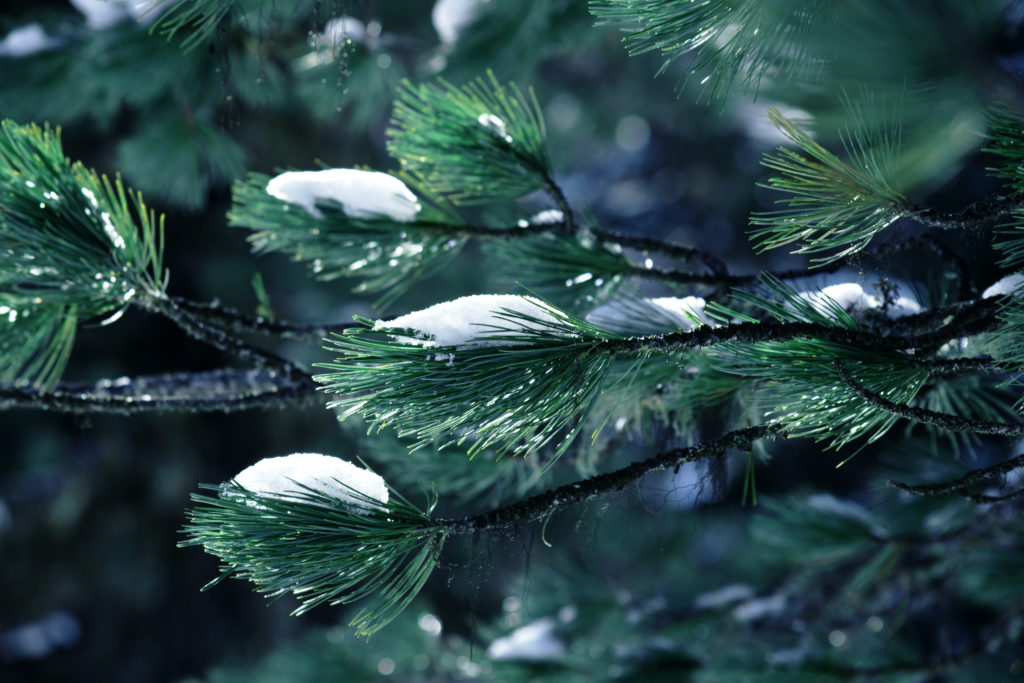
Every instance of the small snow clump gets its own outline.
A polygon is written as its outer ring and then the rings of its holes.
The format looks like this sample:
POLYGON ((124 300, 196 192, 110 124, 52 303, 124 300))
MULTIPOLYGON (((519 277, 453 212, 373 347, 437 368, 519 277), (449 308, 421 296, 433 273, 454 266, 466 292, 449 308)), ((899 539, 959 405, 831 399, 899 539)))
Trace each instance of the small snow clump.
POLYGON ((346 16, 339 16, 328 21, 321 36, 329 45, 342 45, 346 39, 356 43, 362 43, 366 40, 367 32, 365 24, 357 18, 346 16))
POLYGON ((729 584, 716 590, 699 594, 694 598, 693 607, 699 610, 720 608, 737 602, 751 600, 755 595, 754 588, 746 584, 729 584))
POLYGON ((301 206, 312 216, 320 218, 324 215, 316 206, 316 202, 332 200, 338 202, 347 216, 354 218, 377 218, 384 216, 399 222, 412 222, 421 208, 416 196, 400 179, 385 173, 344 168, 315 171, 294 171, 281 174, 271 179, 267 186, 268 194, 287 202, 301 206))
POLYGON ((173 5, 177 4, 181 0, 125 0, 125 5, 128 11, 139 26, 150 26, 162 13, 173 5))
POLYGON ((246 468, 234 477, 234 482, 252 492, 276 498, 293 498, 308 493, 307 487, 345 503, 365 506, 365 501, 357 499, 346 485, 383 505, 387 503, 389 495, 385 480, 375 473, 337 457, 314 453, 297 453, 285 456, 266 458, 246 468))
POLYGON ((554 635, 556 624, 555 619, 544 617, 519 628, 507 635, 494 640, 487 649, 487 655, 493 660, 513 660, 544 661, 558 659, 566 653, 565 645, 554 635))
POLYGON ((530 218, 529 223, 533 225, 552 225, 562 223, 564 220, 564 215, 562 211, 557 209, 549 209, 538 212, 530 218))
POLYGON ((992 298, 997 296, 1012 295, 1017 288, 1024 284, 1024 275, 1016 274, 1012 274, 1002 278, 984 290, 981 297, 984 299, 992 298))
POLYGON ((180 0, 70 0, 71 4, 85 16, 87 26, 92 30, 101 31, 116 25, 130 16, 140 26, 149 26, 167 9, 180 0))
MULTIPOLYGON (((426 347, 443 347, 472 348, 507 343, 500 340, 487 341, 489 337, 509 334, 508 328, 530 327, 527 322, 517 319, 513 321, 500 317, 503 308, 531 316, 545 322, 557 323, 549 307, 534 297, 514 295, 472 295, 435 305, 388 321, 378 320, 374 326, 373 330, 402 329, 412 329, 427 337, 432 337, 429 341, 405 337, 398 338, 404 342, 426 347), (499 331, 493 327, 505 328, 499 331)), ((443 354, 445 360, 451 361, 447 354, 443 354)))
MULTIPOLYGON (((883 302, 877 298, 865 292, 861 285, 854 283, 840 283, 827 286, 818 291, 810 291, 800 292, 798 296, 810 303, 819 313, 829 315, 831 307, 828 303, 829 299, 850 314, 860 314, 869 310, 881 308, 883 302)), ((900 296, 895 299, 886 310, 887 317, 893 319, 915 314, 921 312, 922 308, 919 303, 912 299, 900 296)))
POLYGON ((85 16, 87 26, 92 30, 101 31, 114 26, 129 16, 128 10, 123 0, 70 0, 72 5, 85 16))
POLYGON ((431 21, 443 44, 450 45, 456 42, 461 31, 473 22, 482 4, 489 0, 436 0, 431 12, 431 21))
POLYGON ((786 597, 779 592, 770 596, 748 600, 737 605, 731 612, 733 618, 740 622, 745 623, 779 615, 786 609, 787 603, 786 597))
POLYGON ((501 139, 510 144, 513 142, 513 138, 507 133, 507 126, 504 120, 494 114, 488 113, 483 113, 478 116, 478 124, 493 136, 501 139))
POLYGON ((28 56, 53 49, 61 44, 60 40, 48 35, 40 23, 34 22, 10 31, 0 43, 0 56, 18 58, 28 56))

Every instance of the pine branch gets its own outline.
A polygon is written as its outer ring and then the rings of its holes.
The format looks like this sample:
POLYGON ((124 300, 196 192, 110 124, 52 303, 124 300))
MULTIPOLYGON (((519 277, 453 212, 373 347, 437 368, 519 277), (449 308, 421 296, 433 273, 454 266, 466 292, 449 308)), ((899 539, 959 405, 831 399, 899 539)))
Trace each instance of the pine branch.
POLYGON ((223 561, 220 576, 203 588, 210 588, 229 576, 254 582, 256 589, 274 599, 292 592, 302 603, 292 614, 300 615, 321 604, 345 604, 364 599, 369 602, 351 621, 358 635, 369 636, 395 618, 418 593, 434 568, 448 532, 430 522, 429 515, 394 492, 382 502, 350 486, 337 483, 349 490, 348 501, 298 483, 288 495, 267 495, 247 490, 234 481, 219 485, 202 485, 217 496, 193 495, 194 506, 187 512, 189 522, 182 531, 188 536, 179 547, 199 545, 223 561))
POLYGON ((450 534, 465 534, 505 529, 546 518, 556 511, 594 497, 623 490, 651 472, 659 471, 721 455, 730 449, 749 450, 753 441, 783 435, 786 428, 782 425, 750 427, 730 432, 713 440, 690 447, 670 450, 613 472, 599 475, 554 489, 508 506, 479 515, 456 519, 439 519, 434 522, 445 527, 450 534))
POLYGON ((198 341, 209 344, 246 362, 250 362, 275 372, 280 372, 285 378, 302 381, 308 376, 291 361, 251 345, 217 327, 207 324, 166 297, 144 299, 139 302, 145 309, 161 314, 173 322, 187 334, 198 341))
POLYGON ((149 31, 158 33, 170 40, 180 33, 185 34, 180 46, 186 52, 191 51, 209 39, 229 20, 232 13, 239 11, 239 0, 161 0, 151 11, 167 6, 151 27, 149 31))
POLYGON ((0 382, 27 382, 41 388, 51 387, 58 381, 70 353, 78 321, 103 318, 103 324, 115 321, 130 303, 141 297, 162 296, 167 280, 162 267, 162 220, 145 206, 140 195, 80 164, 65 158, 58 131, 31 125, 22 126, 8 120, 0 123, 0 313, 0 382))
POLYGON ((216 302, 205 303, 192 301, 179 297, 172 297, 173 303, 203 322, 219 326, 235 334, 253 334, 278 338, 309 342, 318 342, 332 334, 340 333, 359 326, 356 322, 338 323, 301 323, 269 318, 262 316, 251 316, 216 302))
POLYGON ((743 322, 714 327, 710 326, 658 336, 608 340, 601 342, 601 347, 613 353, 634 356, 655 351, 677 350, 708 347, 729 342, 749 343, 771 341, 783 341, 802 338, 817 339, 871 351, 894 351, 937 347, 951 339, 969 336, 994 329, 1000 323, 996 316, 997 302, 986 299, 973 301, 965 305, 933 310, 920 315, 926 320, 942 319, 952 314, 952 319, 938 328, 921 334, 881 336, 877 333, 807 322, 767 323, 743 322))
POLYGON ((836 360, 835 367, 844 384, 870 404, 893 415, 917 422, 934 425, 946 430, 1009 437, 1017 437, 1024 436, 1024 425, 1020 424, 1015 425, 965 418, 959 415, 943 413, 922 408, 900 404, 889 400, 863 387, 848 373, 840 362, 836 360))
POLYGON ((747 90, 756 91, 762 77, 770 73, 787 78, 801 79, 814 76, 825 65, 824 57, 805 40, 813 32, 836 22, 835 12, 828 3, 777 1, 772 3, 726 0, 699 0, 695 2, 680 2, 673 0, 591 0, 590 8, 600 24, 626 24, 628 33, 624 41, 631 56, 657 50, 666 57, 665 69, 670 62, 692 54, 692 60, 686 68, 691 76, 703 75, 699 84, 708 88, 710 97, 724 97, 735 82, 747 90))
POLYGON ((891 166, 898 150, 898 131, 884 131, 880 134, 862 127, 846 131, 843 140, 849 161, 843 160, 817 142, 806 132, 775 109, 770 109, 767 115, 783 135, 796 145, 799 151, 780 147, 775 154, 766 154, 762 164, 782 175, 771 177, 765 187, 788 193, 789 197, 780 201, 787 208, 752 214, 751 225, 758 226, 749 234, 759 240, 758 248, 762 251, 797 242, 800 246, 794 252, 814 254, 834 250, 832 255, 814 259, 822 263, 828 263, 863 250, 873 237, 898 219, 913 213, 915 209, 906 198, 890 184, 891 166))
POLYGON ((1024 208, 1024 197, 1017 195, 1004 196, 998 195, 981 199, 956 212, 941 212, 934 209, 918 209, 913 212, 912 218, 926 227, 970 233, 977 233, 997 225, 1003 220, 1024 208))
POLYGON ((125 415, 178 412, 212 412, 225 413, 256 409, 281 409, 322 402, 316 386, 308 377, 304 380, 290 379, 266 370, 221 369, 210 371, 143 376, 90 383, 60 383, 50 392, 27 386, 0 386, 0 410, 27 409, 73 414, 106 414, 125 415))
POLYGON ((1009 460, 989 467, 973 470, 955 480, 935 484, 911 485, 891 479, 889 485, 904 491, 917 495, 930 496, 945 495, 953 493, 963 494, 976 502, 986 503, 1009 499, 1021 495, 1022 491, 1015 492, 1006 496, 981 496, 969 493, 964 490, 991 478, 1006 474, 1020 468, 1024 467, 1024 455, 1019 455, 1009 460))
POLYGON ((467 325, 468 338, 438 343, 427 333, 403 327, 402 317, 372 328, 357 328, 327 340, 331 349, 342 354, 333 362, 316 365, 328 371, 313 378, 328 392, 339 395, 327 405, 342 408, 339 420, 359 412, 377 429, 393 423, 399 435, 414 438, 414 449, 437 445, 434 440, 451 435, 453 444, 473 440, 468 450, 471 455, 494 445, 503 453, 511 451, 528 455, 560 436, 555 453, 560 456, 578 433, 612 363, 612 355, 598 350, 601 340, 618 337, 565 312, 531 298, 509 296, 491 304, 489 298, 482 303, 497 310, 470 312, 483 318, 465 321, 466 307, 477 306, 473 297, 442 304, 414 315, 429 316, 431 324, 467 325))
POLYGON ((571 226, 572 214, 567 202, 552 178, 543 117, 532 91, 525 95, 513 84, 502 86, 491 72, 486 79, 479 79, 459 88, 440 79, 435 83, 415 85, 406 81, 398 92, 387 140, 387 151, 400 162, 402 169, 419 178, 437 193, 458 204, 477 204, 511 200, 541 189, 550 192, 571 226))

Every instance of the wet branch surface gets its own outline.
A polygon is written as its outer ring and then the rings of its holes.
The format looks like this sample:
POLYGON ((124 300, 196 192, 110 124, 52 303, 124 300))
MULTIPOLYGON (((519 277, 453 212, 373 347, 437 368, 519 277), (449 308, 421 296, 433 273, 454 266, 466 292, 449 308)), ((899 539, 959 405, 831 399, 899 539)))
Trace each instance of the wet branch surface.
POLYGON ((751 427, 730 432, 714 440, 687 448, 673 449, 613 472, 600 475, 553 489, 510 505, 478 515, 459 519, 439 519, 431 523, 445 526, 450 534, 465 534, 511 527, 539 520, 558 510, 597 496, 623 490, 649 473, 721 455, 731 448, 747 451, 754 440, 775 437, 781 434, 784 428, 780 425, 751 427))
POLYGON ((27 386, 0 386, 0 409, 30 409, 73 414, 108 414, 127 415, 157 412, 214 412, 225 413, 256 409, 281 409, 303 405, 313 405, 324 402, 311 378, 297 379, 289 378, 265 369, 226 369, 208 371, 151 375, 87 383, 60 383, 54 391, 46 392, 27 386))

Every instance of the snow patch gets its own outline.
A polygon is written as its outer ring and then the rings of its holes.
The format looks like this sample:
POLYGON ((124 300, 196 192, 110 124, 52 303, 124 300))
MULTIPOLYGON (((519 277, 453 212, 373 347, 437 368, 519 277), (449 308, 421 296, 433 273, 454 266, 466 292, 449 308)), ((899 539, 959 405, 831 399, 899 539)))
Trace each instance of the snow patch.
POLYGON ((714 324, 705 314, 706 301, 702 298, 694 296, 681 297, 672 297, 643 298, 637 301, 619 300, 600 306, 587 315, 587 320, 595 325, 615 332, 640 334, 666 332, 666 325, 673 325, 677 330, 690 331, 696 326, 691 315, 706 324, 714 324))
POLYGON ((494 640, 487 649, 487 655, 493 660, 512 660, 545 661, 558 659, 566 653, 565 645, 555 636, 556 621, 549 617, 544 617, 519 628, 507 635, 494 640))
POLYGON ((85 16, 87 26, 91 29, 99 31, 112 27, 129 16, 128 11, 124 3, 120 1, 92 0, 70 0, 72 5, 85 16))
POLYGON ((1012 274, 1002 278, 984 290, 981 297, 984 299, 992 298, 997 296, 1012 295, 1018 287, 1024 284, 1024 275, 1016 274, 1012 274))
POLYGON ((745 584, 729 584, 718 589, 700 594, 694 598, 693 607, 699 610, 720 608, 736 602, 750 600, 755 594, 753 587, 745 584))
MULTIPOLYGON (((381 331, 403 329, 411 329, 431 339, 427 340, 398 336, 399 341, 426 347, 454 347, 463 349, 506 344, 507 341, 488 339, 496 336, 509 334, 509 328, 544 329, 542 325, 531 326, 527 321, 517 319, 512 321, 499 317, 505 309, 530 316, 544 322, 556 323, 557 319, 551 313, 552 309, 536 298, 516 295, 472 295, 439 304, 386 321, 378 320, 372 329, 381 331)), ((435 359, 451 361, 450 354, 438 354, 435 359)))
POLYGON ((283 173, 271 179, 267 186, 268 194, 287 202, 301 206, 312 216, 319 218, 324 214, 316 207, 316 202, 333 200, 341 204, 344 213, 351 218, 379 218, 383 215, 398 222, 412 222, 421 209, 416 196, 400 179, 385 173, 355 169, 328 169, 320 171, 296 171, 283 173))
POLYGON ((562 211, 557 209, 548 209, 537 213, 530 218, 529 223, 533 225, 552 225, 564 222, 564 215, 562 211))
POLYGON ((61 44, 60 40, 48 35, 40 23, 34 22, 11 31, 0 43, 0 56, 18 58, 28 56, 53 49, 61 44))
POLYGON ((456 42, 461 31, 474 21, 480 8, 487 0, 437 0, 432 8, 431 15, 432 23, 443 44, 449 45, 456 42))
POLYGON ((181 1, 179 0, 125 0, 125 5, 127 10, 139 26, 150 26, 165 10, 181 1))
POLYGON ((112 27, 129 17, 142 26, 150 26, 165 10, 179 2, 179 0, 70 0, 71 4, 85 16, 87 25, 91 30, 101 31, 112 27))
POLYGON ((507 133, 507 126, 504 120, 494 114, 488 113, 483 113, 478 116, 478 124, 492 135, 501 139, 510 144, 513 142, 513 138, 507 133))
POLYGON ((383 504, 387 503, 389 495, 387 487, 382 477, 370 471, 337 457, 314 453, 296 453, 290 455, 263 459, 243 470, 233 478, 234 482, 252 492, 279 498, 294 498, 308 492, 303 486, 315 490, 345 503, 362 505, 366 502, 358 500, 347 486, 383 504))
MULTIPOLYGON (((830 315, 832 307, 830 301, 835 303, 840 308, 853 315, 864 313, 869 310, 882 308, 883 301, 865 292, 862 286, 856 283, 840 283, 827 286, 818 291, 809 291, 801 292, 797 295, 812 305, 815 310, 824 315, 830 315)), ((896 298, 885 311, 887 317, 893 319, 915 314, 921 312, 922 308, 918 302, 912 299, 900 296, 896 298)))
POLYGON ((355 43, 365 43, 367 35, 367 30, 365 24, 357 18, 346 16, 339 16, 328 21, 321 36, 329 45, 343 45, 347 39, 355 43))
POLYGON ((786 607, 787 601, 785 595, 777 593, 766 597, 748 600, 735 607, 731 613, 734 619, 744 623, 782 614, 786 607))

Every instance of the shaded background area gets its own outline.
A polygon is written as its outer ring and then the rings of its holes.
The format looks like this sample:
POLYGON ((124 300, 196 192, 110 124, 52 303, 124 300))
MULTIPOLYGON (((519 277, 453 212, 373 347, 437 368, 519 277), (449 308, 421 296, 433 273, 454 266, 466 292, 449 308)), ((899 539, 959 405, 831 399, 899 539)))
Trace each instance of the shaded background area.
MULTIPOLYGON (((244 171, 365 165, 382 171, 393 167, 383 148, 392 89, 401 77, 441 75, 458 84, 492 67, 498 78, 534 87, 545 113, 553 157, 570 201, 589 208, 606 227, 694 244, 723 258, 736 272, 803 265, 796 256, 756 256, 743 232, 750 211, 770 207, 760 156, 781 141, 763 116, 771 97, 696 104, 696 89, 675 93, 678 66, 656 80, 659 56, 627 57, 615 29, 595 28, 583 2, 506 3, 490 23, 454 46, 442 47, 431 23, 431 3, 416 1, 365 2, 332 0, 296 4, 279 23, 223 33, 188 55, 128 19, 106 29, 89 27, 84 16, 63 1, 8 3, 0 17, 0 33, 37 19, 65 42, 55 51, 27 57, 0 57, 0 117, 62 125, 66 153, 105 173, 122 173, 167 218, 166 259, 173 294, 254 311, 258 303, 251 281, 258 271, 278 317, 329 323, 378 313, 344 281, 314 282, 303 267, 278 256, 254 258, 245 243, 246 231, 226 227, 230 182, 244 171), (378 26, 377 42, 348 45, 332 60, 316 36, 330 19, 345 14, 378 26), (286 67, 305 53, 311 66, 294 80, 286 67)), ((287 616, 295 604, 289 597, 269 605, 241 581, 199 591, 217 572, 217 561, 196 548, 176 549, 188 499, 199 482, 222 482, 259 458, 304 451, 373 458, 320 406, 263 413, 76 417, 19 411, 0 415, 0 680, 161 681, 199 675, 221 663, 251 663, 284 643, 276 680, 341 670, 365 677, 391 673, 429 678, 435 668, 485 676, 473 655, 498 635, 493 625, 516 626, 569 607, 607 616, 587 625, 609 652, 621 631, 664 617, 666 608, 729 581, 763 584, 783 566, 735 561, 748 550, 751 509, 740 505, 744 461, 724 464, 718 474, 726 483, 722 505, 696 506, 717 496, 704 471, 646 480, 635 489, 557 517, 544 532, 555 548, 547 548, 532 527, 508 539, 478 539, 448 546, 442 568, 389 636, 366 645, 338 626, 344 611, 325 607, 301 618, 287 616), (300 669, 313 660, 323 669, 300 669)), ((65 379, 82 380, 217 368, 230 361, 161 319, 132 311, 114 325, 82 329, 65 379)), ((862 455, 837 472, 839 457, 799 443, 758 471, 759 494, 821 488, 838 494, 862 492, 876 461, 862 455)), ((402 297, 388 313, 397 314, 460 295, 481 292, 521 292, 514 278, 494 276, 473 245, 447 269, 402 297)), ((947 184, 922 191, 943 208, 956 208, 994 189, 981 158, 951 153, 947 184)), ((966 254, 982 288, 994 278, 993 256, 985 242, 949 235, 948 244, 966 254)), ((685 659, 658 659, 656 640, 624 644, 669 674, 692 666, 685 659)), ((723 635, 698 618, 674 635, 713 647, 723 635)), ((327 358, 316 346, 283 344, 275 350, 305 364, 327 358)), ((980 130, 967 124, 951 148, 980 148, 980 130)), ((672 441, 670 434, 657 434, 653 443, 631 442, 636 458, 672 441)), ((922 256, 891 256, 889 268, 916 267, 922 256)), ((845 638, 881 638, 873 628, 856 625, 845 638)), ((670 294, 664 287, 636 284, 644 294, 670 294)), ((873 281, 868 264, 848 275, 873 281)))

